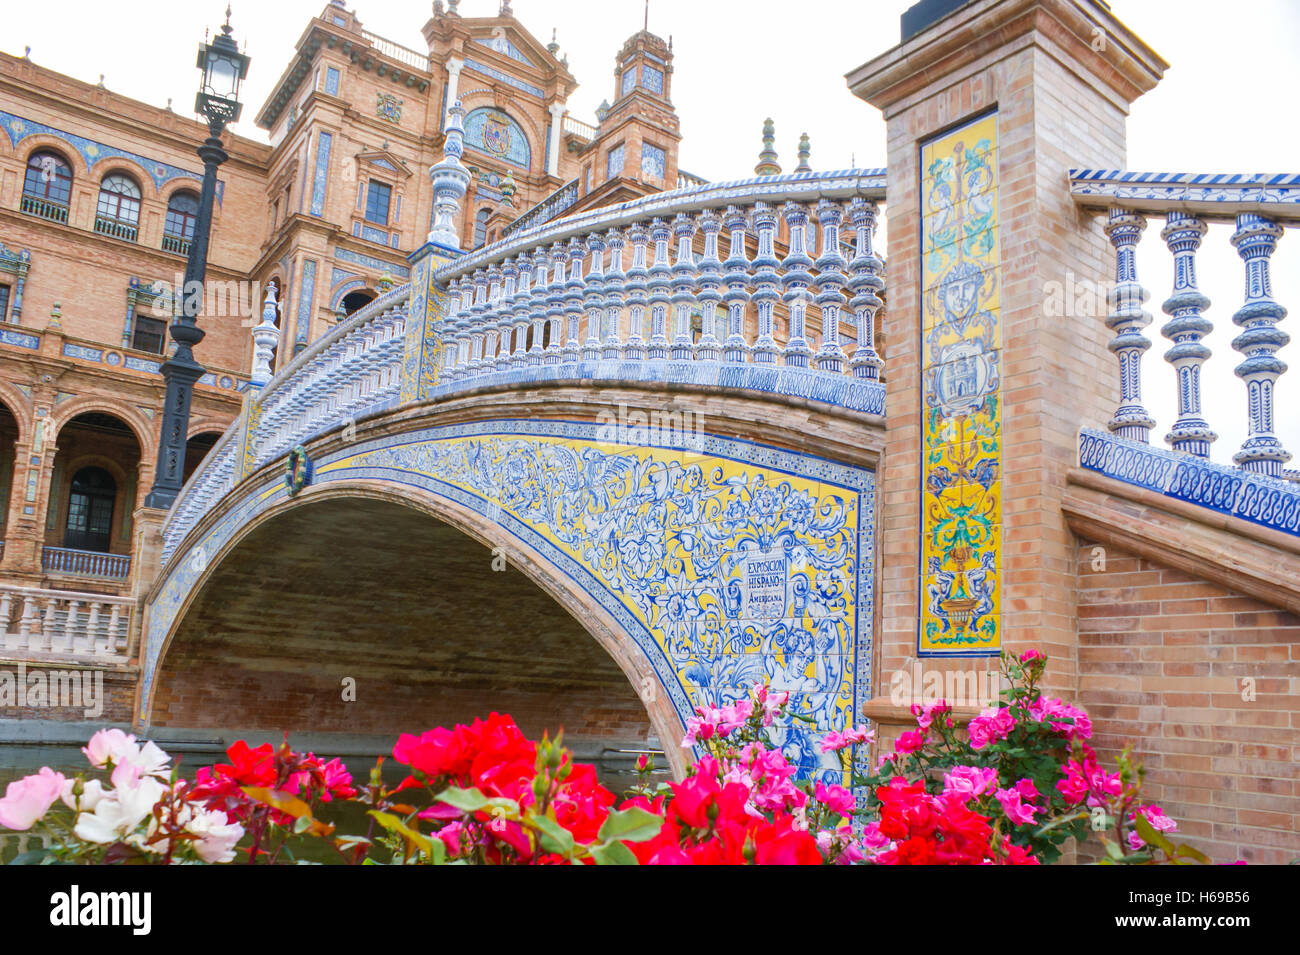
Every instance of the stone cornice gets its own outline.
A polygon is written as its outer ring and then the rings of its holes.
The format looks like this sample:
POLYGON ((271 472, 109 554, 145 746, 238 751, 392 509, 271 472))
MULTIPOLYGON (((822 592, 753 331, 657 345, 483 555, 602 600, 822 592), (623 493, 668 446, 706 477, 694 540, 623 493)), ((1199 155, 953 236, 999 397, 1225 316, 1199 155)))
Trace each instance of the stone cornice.
POLYGON ((934 82, 947 78, 996 51, 1013 47, 1018 39, 1032 36, 1038 44, 1049 38, 1076 65, 1126 104, 1153 88, 1169 64, 1095 0, 981 0, 964 8, 845 75, 852 92, 889 115, 934 82))
POLYGON ((1261 600, 1294 613, 1300 612, 1300 539, 1197 506, 1173 500, 1146 489, 1078 468, 1068 472, 1068 487, 1062 501, 1062 511, 1071 530, 1087 540, 1114 547, 1261 600))
MULTIPOLYGON (((39 102, 62 116, 71 116, 93 126, 121 128, 123 136, 136 148, 143 143, 159 143, 172 147, 192 160, 196 172, 202 171, 194 149, 209 135, 207 125, 162 107, 158 107, 88 83, 9 54, 0 53, 0 92, 6 92, 17 101, 10 109, 18 106, 23 100, 39 102)), ((223 134, 223 143, 232 164, 264 169, 270 154, 270 146, 235 134, 228 129, 223 134)))

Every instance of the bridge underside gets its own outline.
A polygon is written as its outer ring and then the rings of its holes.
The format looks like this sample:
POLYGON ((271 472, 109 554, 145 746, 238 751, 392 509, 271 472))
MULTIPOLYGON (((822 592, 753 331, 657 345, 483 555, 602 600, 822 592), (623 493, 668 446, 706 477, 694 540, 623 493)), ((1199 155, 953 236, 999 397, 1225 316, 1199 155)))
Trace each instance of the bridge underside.
POLYGON ((389 736, 470 720, 494 710, 511 713, 529 735, 564 727, 566 738, 576 743, 647 741, 652 735, 646 711, 623 672, 601 647, 561 606, 513 567, 494 572, 492 551, 450 526, 403 505, 372 499, 333 498, 289 509, 252 530, 212 572, 174 636, 159 676, 152 714, 152 725, 377 734, 389 736), (344 700, 347 678, 355 680, 355 702, 344 700))

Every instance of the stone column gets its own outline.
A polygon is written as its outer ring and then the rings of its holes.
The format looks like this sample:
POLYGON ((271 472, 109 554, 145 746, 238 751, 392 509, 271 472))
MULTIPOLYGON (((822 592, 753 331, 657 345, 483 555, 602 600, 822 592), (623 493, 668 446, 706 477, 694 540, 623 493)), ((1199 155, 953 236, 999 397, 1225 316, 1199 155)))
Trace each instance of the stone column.
POLYGON ((552 132, 547 146, 546 171, 548 176, 558 176, 559 146, 563 136, 563 118, 566 111, 565 104, 557 101, 550 104, 549 109, 552 118, 551 123, 552 132))
POLYGON ((1044 318, 1045 284, 1072 276, 1109 276, 1114 259, 1100 223, 1076 213, 1066 187, 1067 168, 1124 168, 1126 119, 1131 102, 1157 84, 1167 64, 1101 5, 1058 0, 983 0, 948 4, 945 14, 847 76, 853 93, 882 110, 888 126, 888 303, 886 308, 887 450, 880 472, 881 627, 876 646, 873 716, 887 724, 910 716, 890 701, 891 679, 922 670, 998 670, 997 652, 1039 646, 1055 658, 1048 675, 1056 690, 1073 690, 1077 660, 1073 540, 1059 509, 1068 470, 1076 463, 1078 428, 1107 421, 1119 394, 1101 317, 1044 318), (962 522, 962 508, 976 503, 989 528, 973 545, 955 541, 935 521, 962 522))
POLYGON ((463 62, 460 58, 449 57, 446 62, 446 68, 448 77, 444 113, 442 119, 442 129, 446 129, 450 119, 450 111, 453 105, 458 101, 459 93, 459 82, 460 74, 463 68, 463 62))
POLYGON ((136 610, 132 617, 128 631, 128 661, 138 662, 146 598, 157 580, 161 568, 162 538, 162 528, 168 511, 139 505, 132 513, 134 530, 132 556, 132 573, 133 583, 129 592, 137 599, 136 610))

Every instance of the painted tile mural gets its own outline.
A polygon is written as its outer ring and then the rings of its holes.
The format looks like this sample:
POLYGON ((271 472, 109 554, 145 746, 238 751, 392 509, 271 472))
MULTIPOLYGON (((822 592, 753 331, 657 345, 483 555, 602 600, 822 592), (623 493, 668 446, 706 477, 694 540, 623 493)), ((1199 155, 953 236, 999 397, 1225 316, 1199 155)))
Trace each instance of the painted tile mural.
MULTIPOLYGON (((384 437, 317 460, 313 483, 365 479, 415 486, 479 512, 563 571, 613 617, 645 656, 683 721, 696 704, 720 705, 740 697, 753 682, 766 679, 792 695, 792 711, 802 717, 777 730, 783 750, 805 777, 842 778, 838 754, 821 754, 818 743, 827 731, 855 724, 870 690, 873 552, 874 474, 867 470, 747 442, 699 433, 660 443, 622 443, 595 425, 570 422, 505 421, 435 428, 384 437)), ((187 553, 173 562, 150 617, 146 639, 145 694, 151 690, 163 638, 201 572, 187 553)), ((190 551, 217 554, 243 524, 286 497, 282 479, 246 489, 243 497, 190 551)))
POLYGON ((999 297, 998 184, 996 176, 997 114, 992 112, 921 146, 922 260, 922 381, 923 397, 919 654, 935 656, 996 654, 1000 647, 1000 579, 1002 563, 1001 426, 999 297))

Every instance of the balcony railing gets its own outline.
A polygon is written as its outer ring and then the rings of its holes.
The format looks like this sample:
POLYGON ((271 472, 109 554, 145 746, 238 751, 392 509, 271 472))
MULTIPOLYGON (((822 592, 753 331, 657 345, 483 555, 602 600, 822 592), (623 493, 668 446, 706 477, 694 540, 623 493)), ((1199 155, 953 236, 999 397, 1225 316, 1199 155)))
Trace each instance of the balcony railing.
POLYGON ((1286 467, 1292 458, 1275 431, 1275 385, 1288 366, 1275 355, 1291 338, 1279 326, 1287 310, 1272 297, 1270 260, 1285 229, 1300 227, 1300 175, 1212 175, 1145 173, 1117 170, 1071 170, 1070 189, 1076 204, 1106 216, 1105 230, 1116 253, 1116 270, 1106 323, 1115 336, 1108 347, 1118 359, 1121 399, 1106 433, 1087 428, 1081 437, 1080 461, 1085 468, 1273 528, 1300 534, 1300 471, 1286 467), (1214 419, 1224 413, 1220 398, 1203 405, 1202 371, 1213 356, 1203 341, 1215 326, 1207 313, 1211 303, 1198 287, 1195 259, 1211 221, 1229 222, 1235 226, 1230 241, 1244 268, 1246 292, 1231 318, 1240 331, 1230 345, 1243 358, 1233 369, 1246 388, 1247 436, 1229 465, 1210 462, 1214 419), (1151 216, 1165 220, 1160 236, 1174 260, 1174 288, 1160 307, 1169 317, 1159 332, 1171 343, 1163 358, 1174 367, 1178 416, 1165 438, 1170 450, 1148 447, 1155 422, 1143 404, 1142 355, 1152 346, 1144 331, 1153 318, 1143 307, 1149 295, 1138 279, 1136 251, 1151 216))
POLYGON ((21 197, 20 209, 24 213, 64 224, 68 221, 69 210, 66 204, 55 202, 36 196, 25 194, 21 197))
POLYGON ((578 197, 578 181, 576 178, 561 186, 523 215, 514 220, 502 229, 501 234, 503 238, 553 220, 575 203, 578 197))
POLYGON ((589 140, 594 140, 598 132, 597 127, 582 121, 570 115, 565 115, 562 122, 562 128, 565 133, 573 133, 589 140))
POLYGON ((126 663, 131 657, 129 642, 131 615, 135 606, 134 598, 0 585, 0 643, 6 656, 30 659, 58 658, 92 659, 126 663))
POLYGON ((708 184, 708 180, 688 172, 679 168, 678 173, 678 184, 680 188, 695 188, 702 187, 708 184))
POLYGON ((191 244, 191 240, 180 237, 168 235, 164 235, 162 241, 162 250, 187 257, 191 244))
POLYGON ((98 233, 127 241, 136 242, 138 231, 137 223, 121 220, 111 217, 96 215, 94 230, 98 233))
MULTIPOLYGON (((253 467, 261 467, 315 436, 396 405, 400 392, 405 328, 410 285, 398 286, 362 308, 308 347, 264 386, 258 398, 258 411, 247 438, 253 467)), ((233 486, 241 466, 237 421, 214 447, 180 493, 164 526, 162 560, 165 565, 185 536, 215 502, 233 486)))
POLYGON ((513 382, 579 379, 679 382, 766 392, 826 402, 873 414, 884 414, 883 361, 874 348, 874 318, 882 304, 883 262, 873 253, 872 238, 884 189, 884 170, 850 170, 810 175, 770 177, 677 190, 540 224, 444 265, 435 275, 451 303, 443 325, 442 366, 433 396, 513 382), (781 219, 790 235, 782 258, 775 243, 781 219), (841 231, 854 235, 855 243, 848 258, 842 253, 841 231), (842 344, 843 324, 852 328, 851 354, 842 344), (812 316, 819 318, 820 332, 809 327, 812 316))
POLYGON ((429 59, 428 54, 424 54, 372 33, 363 30, 362 35, 378 51, 392 58, 418 69, 427 71, 429 67, 429 59))
POLYGON ((42 550, 42 567, 45 572, 117 580, 129 579, 132 556, 57 547, 45 546, 42 550))

